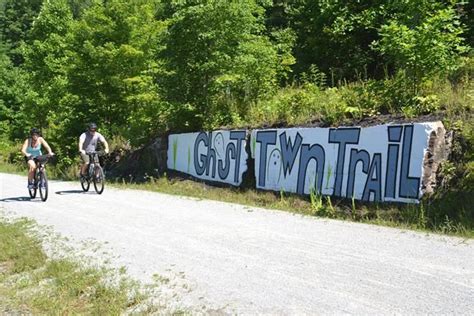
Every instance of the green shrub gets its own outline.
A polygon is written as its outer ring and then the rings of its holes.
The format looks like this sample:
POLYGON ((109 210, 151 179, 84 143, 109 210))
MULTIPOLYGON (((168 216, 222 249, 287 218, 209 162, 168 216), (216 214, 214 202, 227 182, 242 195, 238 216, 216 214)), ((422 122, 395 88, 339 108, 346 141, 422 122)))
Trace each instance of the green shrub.
POLYGON ((350 108, 356 109, 354 112, 357 118, 369 117, 381 114, 401 113, 408 108, 415 107, 416 103, 412 89, 405 73, 400 71, 395 75, 382 80, 370 80, 354 82, 341 87, 342 96, 350 108))
POLYGON ((3 163, 8 163, 19 164, 23 163, 23 157, 20 151, 21 147, 22 144, 18 143, 14 143, 5 139, 0 139, 0 162, 3 163))
POLYGON ((332 88, 322 89, 314 84, 307 83, 298 87, 290 87, 282 89, 275 95, 268 99, 263 100, 252 105, 245 120, 252 126, 261 126, 278 124, 297 125, 302 125, 314 122, 320 122, 326 125, 340 124, 351 112, 351 110, 344 101, 338 88, 332 88))

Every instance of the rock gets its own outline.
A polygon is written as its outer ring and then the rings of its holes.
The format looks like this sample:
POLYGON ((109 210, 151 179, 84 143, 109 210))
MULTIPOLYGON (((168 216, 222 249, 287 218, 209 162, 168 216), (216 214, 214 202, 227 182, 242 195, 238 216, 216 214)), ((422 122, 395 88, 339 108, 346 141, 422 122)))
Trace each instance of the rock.
POLYGON ((140 182, 146 180, 150 177, 157 177, 162 175, 166 170, 166 166, 167 136, 155 138, 150 144, 146 145, 139 149, 129 153, 119 159, 118 162, 113 162, 106 165, 107 175, 108 177, 126 179, 130 181, 136 181, 140 182))
POLYGON ((431 132, 427 150, 424 157, 423 171, 422 188, 424 195, 430 195, 434 193, 437 186, 437 177, 441 163, 448 159, 451 149, 453 134, 447 132, 441 122, 436 122, 437 125, 435 129, 431 132))

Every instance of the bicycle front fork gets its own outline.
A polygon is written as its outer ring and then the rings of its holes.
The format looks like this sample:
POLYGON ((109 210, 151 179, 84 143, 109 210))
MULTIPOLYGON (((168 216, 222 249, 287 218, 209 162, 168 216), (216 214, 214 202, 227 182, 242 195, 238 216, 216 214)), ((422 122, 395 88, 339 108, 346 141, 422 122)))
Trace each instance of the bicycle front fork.
POLYGON ((91 178, 94 174, 94 170, 95 166, 94 163, 90 163, 92 164, 89 164, 88 171, 88 177, 91 178))

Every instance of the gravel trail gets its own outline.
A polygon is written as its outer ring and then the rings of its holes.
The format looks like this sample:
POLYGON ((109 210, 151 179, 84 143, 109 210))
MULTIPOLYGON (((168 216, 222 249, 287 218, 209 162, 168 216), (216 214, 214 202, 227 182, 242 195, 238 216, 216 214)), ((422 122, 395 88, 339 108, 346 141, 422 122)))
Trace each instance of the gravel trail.
POLYGON ((126 267, 129 275, 144 282, 150 282, 153 275, 165 276, 176 288, 176 294, 170 289, 169 296, 178 300, 183 309, 249 314, 261 313, 282 314, 395 314, 474 314, 474 241, 376 226, 301 216, 288 213, 213 201, 201 200, 136 190, 121 190, 107 187, 102 195, 81 192, 79 183, 50 181, 50 198, 45 203, 27 198, 26 177, 0 173, 0 206, 9 217, 25 216, 34 219, 40 224, 51 225, 54 230, 73 241, 94 240, 107 244, 113 254, 112 264, 126 267))

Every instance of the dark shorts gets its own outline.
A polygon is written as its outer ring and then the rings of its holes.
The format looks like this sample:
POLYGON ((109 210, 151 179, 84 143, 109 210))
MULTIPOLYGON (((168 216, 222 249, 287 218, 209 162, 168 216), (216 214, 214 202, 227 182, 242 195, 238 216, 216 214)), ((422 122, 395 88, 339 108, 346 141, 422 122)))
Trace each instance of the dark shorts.
POLYGON ((49 157, 48 155, 39 155, 41 156, 31 157, 33 156, 25 157, 24 158, 24 159, 27 164, 30 160, 35 162, 40 162, 44 163, 48 161, 49 157))
POLYGON ((28 165, 28 161, 32 160, 33 161, 34 161, 34 157, 30 156, 26 157, 25 155, 24 159, 26 164, 27 163, 28 165))

